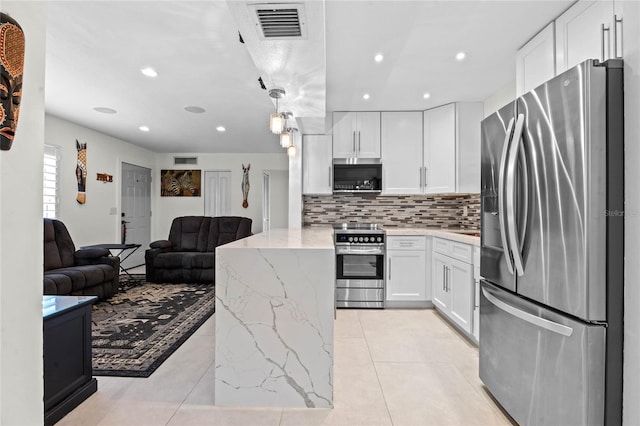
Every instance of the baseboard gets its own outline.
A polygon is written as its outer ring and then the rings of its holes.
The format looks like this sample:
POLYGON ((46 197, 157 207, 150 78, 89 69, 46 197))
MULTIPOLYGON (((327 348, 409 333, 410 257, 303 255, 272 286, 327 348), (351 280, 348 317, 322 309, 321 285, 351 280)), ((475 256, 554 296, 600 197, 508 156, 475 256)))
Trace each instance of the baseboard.
POLYGON ((92 377, 87 383, 80 387, 74 392, 54 407, 45 413, 44 420, 44 426, 52 426, 79 405, 90 396, 97 391, 97 380, 92 377))

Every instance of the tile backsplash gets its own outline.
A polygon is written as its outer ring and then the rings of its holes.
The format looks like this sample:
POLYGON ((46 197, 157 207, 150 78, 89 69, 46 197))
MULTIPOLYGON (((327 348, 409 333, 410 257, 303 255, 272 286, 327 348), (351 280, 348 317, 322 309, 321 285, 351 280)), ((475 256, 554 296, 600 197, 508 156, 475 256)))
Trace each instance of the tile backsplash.
POLYGON ((303 226, 319 226, 343 223, 375 223, 387 227, 434 227, 479 230, 480 224, 480 194, 399 195, 395 196, 384 196, 349 194, 350 195, 303 196, 303 226))

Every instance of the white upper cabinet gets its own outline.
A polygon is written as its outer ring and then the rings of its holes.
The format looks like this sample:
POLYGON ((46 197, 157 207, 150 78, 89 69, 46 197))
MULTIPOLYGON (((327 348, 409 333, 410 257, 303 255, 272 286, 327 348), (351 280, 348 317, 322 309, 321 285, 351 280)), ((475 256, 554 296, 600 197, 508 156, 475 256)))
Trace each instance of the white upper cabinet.
POLYGON ((556 30, 556 71, 560 73, 588 59, 596 59, 605 60, 621 56, 622 37, 621 30, 621 17, 615 15, 613 0, 580 0, 555 20, 556 30))
POLYGON ((381 158, 380 130, 380 112, 333 112, 333 154, 334 158, 381 158))
POLYGON ((427 194, 438 193, 480 193, 480 127, 483 116, 483 104, 479 102, 465 102, 445 105, 425 111, 423 118, 423 136, 424 140, 423 159, 424 171, 423 180, 423 192, 427 194))
POLYGON ((418 194, 422 193, 423 177, 423 114, 419 111, 411 111, 409 112, 382 112, 381 118, 383 170, 383 194, 418 194))
POLYGON ((303 194, 332 194, 332 139, 330 135, 303 135, 302 142, 302 161, 303 183, 303 194))
POLYGON ((519 50, 516 54, 516 94, 519 96, 535 88, 550 79, 556 75, 555 34, 553 21, 541 31, 519 50))
POLYGON ((424 154, 423 162, 425 169, 424 185, 426 193, 451 193, 456 192, 456 104, 449 104, 440 107, 431 109, 424 112, 424 154))

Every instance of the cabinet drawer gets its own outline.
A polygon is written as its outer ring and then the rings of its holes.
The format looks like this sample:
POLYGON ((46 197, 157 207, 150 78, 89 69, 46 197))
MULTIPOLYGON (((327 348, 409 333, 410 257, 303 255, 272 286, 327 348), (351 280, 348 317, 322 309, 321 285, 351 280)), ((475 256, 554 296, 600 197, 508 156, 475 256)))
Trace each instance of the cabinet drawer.
POLYGON ((472 246, 468 244, 458 242, 435 237, 433 239, 433 251, 446 255, 470 264, 472 263, 473 253, 472 246))
POLYGON ((387 250, 425 250, 425 237, 421 236, 402 236, 398 237, 394 236, 388 236, 387 239, 387 250))
POLYGON ((451 256, 464 262, 471 264, 472 262, 472 245, 456 242, 452 242, 452 249, 451 256))
POLYGON ((439 253, 447 255, 451 255, 452 248, 451 247, 452 242, 451 241, 436 237, 434 237, 433 240, 433 251, 439 253))

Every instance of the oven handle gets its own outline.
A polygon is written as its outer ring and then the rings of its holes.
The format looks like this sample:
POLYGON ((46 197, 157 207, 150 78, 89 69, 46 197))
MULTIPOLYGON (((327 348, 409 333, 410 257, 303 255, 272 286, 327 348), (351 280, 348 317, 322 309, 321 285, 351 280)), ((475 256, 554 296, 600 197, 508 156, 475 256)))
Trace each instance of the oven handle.
POLYGON ((384 246, 376 246, 372 247, 366 246, 362 248, 358 247, 350 246, 340 246, 336 245, 336 254, 344 255, 345 254, 352 254, 356 255, 361 254, 367 254, 384 255, 384 246))

